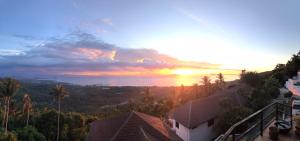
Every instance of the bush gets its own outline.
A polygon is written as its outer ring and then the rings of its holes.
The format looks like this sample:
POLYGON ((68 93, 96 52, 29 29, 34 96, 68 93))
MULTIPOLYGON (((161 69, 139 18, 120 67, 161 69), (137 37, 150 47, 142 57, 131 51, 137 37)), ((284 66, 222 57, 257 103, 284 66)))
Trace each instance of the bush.
POLYGON ((215 130, 219 133, 223 133, 227 131, 231 126, 248 116, 252 113, 252 110, 248 108, 244 107, 235 107, 223 113, 218 119, 219 119, 214 127, 215 130))
POLYGON ((266 79, 264 83, 264 89, 265 93, 270 95, 271 96, 273 97, 271 98, 277 98, 280 94, 280 89, 279 91, 280 85, 280 84, 278 80, 272 77, 270 77, 266 79))
POLYGON ((254 89, 252 92, 251 96, 249 100, 250 101, 249 105, 252 110, 256 111, 266 106, 270 103, 272 99, 271 95, 270 95, 264 91, 259 89, 254 89))
POLYGON ((262 83, 262 79, 257 72, 245 72, 241 74, 241 81, 253 87, 260 87, 261 83, 262 83))
POLYGON ((18 139, 22 141, 46 141, 46 140, 45 136, 37 131, 37 129, 31 126, 26 126, 26 127, 19 129, 17 129, 18 139))
POLYGON ((7 132, 7 135, 5 135, 5 133, 3 129, 1 129, 0 132, 0 141, 18 141, 17 136, 15 132, 7 132))
MULTIPOLYGON (((34 118, 35 122, 34 124, 38 131, 42 133, 48 140, 54 140, 56 139, 57 131, 57 111, 51 110, 46 110, 48 111, 44 111, 39 115, 34 118)), ((61 114, 61 120, 60 125, 63 125, 64 114, 61 114)))

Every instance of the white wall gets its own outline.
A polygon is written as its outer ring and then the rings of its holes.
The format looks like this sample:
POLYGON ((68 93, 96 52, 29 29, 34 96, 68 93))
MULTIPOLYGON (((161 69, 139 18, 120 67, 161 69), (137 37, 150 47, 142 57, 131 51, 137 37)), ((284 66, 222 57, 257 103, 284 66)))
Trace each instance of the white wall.
POLYGON ((177 121, 173 120, 173 128, 178 136, 185 141, 189 141, 189 129, 184 126, 183 125, 179 123, 179 128, 176 127, 176 122, 177 121))
POLYGON ((213 126, 208 127, 208 123, 206 122, 193 129, 189 129, 184 126, 183 125, 179 123, 179 130, 176 126, 176 122, 177 121, 173 120, 173 128, 172 128, 176 133, 179 137, 180 137, 185 141, 209 141, 216 137, 216 135, 214 131, 213 130, 213 126))
POLYGON ((190 140, 188 141, 209 141, 215 138, 216 136, 216 134, 213 129, 213 126, 208 127, 208 123, 206 122, 202 124, 198 126, 198 127, 191 130, 190 131, 190 140))

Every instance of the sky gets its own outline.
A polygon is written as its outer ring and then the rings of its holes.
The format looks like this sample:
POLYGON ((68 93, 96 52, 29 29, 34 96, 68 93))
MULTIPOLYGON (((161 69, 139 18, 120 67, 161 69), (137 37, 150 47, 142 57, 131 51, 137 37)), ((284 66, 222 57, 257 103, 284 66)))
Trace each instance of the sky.
POLYGON ((0 0, 0 76, 7 76, 40 79, 49 79, 81 84, 130 85, 179 85, 183 83, 188 85, 199 81, 201 76, 208 75, 212 77, 216 74, 223 73, 228 80, 235 79, 242 69, 261 72, 273 69, 276 64, 286 62, 295 53, 299 51, 300 39, 300 1, 296 0, 174 0, 45 0, 0 0))

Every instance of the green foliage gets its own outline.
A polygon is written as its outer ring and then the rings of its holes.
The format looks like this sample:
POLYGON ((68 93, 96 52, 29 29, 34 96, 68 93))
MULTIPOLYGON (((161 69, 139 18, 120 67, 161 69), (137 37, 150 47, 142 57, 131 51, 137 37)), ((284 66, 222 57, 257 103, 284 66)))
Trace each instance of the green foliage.
POLYGON ((5 135, 4 129, 1 129, 0 132, 0 141, 18 141, 17 136, 15 132, 7 132, 7 135, 5 135))
POLYGON ((16 130, 18 136, 18 140, 25 141, 46 141, 46 140, 45 136, 37 131, 37 129, 31 126, 27 126, 23 128, 21 128, 16 130))
POLYGON ((208 76, 203 76, 201 82, 203 86, 203 92, 205 96, 208 96, 212 94, 212 90, 211 87, 212 89, 211 80, 208 76))
MULTIPOLYGON (((49 140, 54 140, 56 139, 57 123, 57 115, 58 115, 57 111, 51 110, 45 110, 40 113, 35 117, 34 118, 34 125, 37 129, 40 132, 49 140)), ((63 114, 61 114, 62 119, 63 119, 63 114)), ((61 125, 63 121, 63 120, 61 120, 61 125)))
POLYGON ((280 92, 279 87, 280 89, 280 84, 278 80, 276 78, 270 77, 266 79, 264 83, 264 87, 263 87, 266 94, 270 95, 271 96, 273 97, 271 98, 277 98, 279 96, 280 92))
POLYGON ((4 79, 0 81, 0 92, 1 96, 5 96, 10 97, 16 94, 18 91, 20 87, 20 85, 18 81, 12 78, 4 78, 4 79))
POLYGON ((241 81, 251 86, 256 88, 260 87, 263 81, 263 80, 260 75, 256 72, 243 72, 241 75, 241 81))
POLYGON ((249 106, 249 107, 255 111, 256 111, 266 106, 270 103, 272 99, 271 95, 268 95, 270 94, 264 92, 263 90, 259 89, 254 89, 251 94, 251 96, 249 100, 250 101, 249 106))
POLYGON ((285 73, 286 73, 286 65, 284 64, 277 64, 273 70, 272 71, 272 76, 277 79, 278 79, 281 85, 284 85, 285 81, 289 78, 288 77, 285 73))
POLYGON ((276 67, 272 70, 272 74, 274 78, 278 79, 281 85, 283 85, 288 78, 291 78, 296 75, 300 68, 300 50, 298 53, 293 55, 289 61, 285 64, 280 64, 276 65, 276 67))
POLYGON ((252 110, 248 108, 242 107, 234 107, 227 111, 222 114, 221 115, 218 119, 219 119, 214 127, 215 130, 219 133, 223 133, 229 129, 232 125, 238 122, 248 116, 252 113, 252 110))
POLYGON ((52 90, 50 93, 50 95, 53 95, 54 96, 57 101, 58 99, 58 101, 63 99, 67 96, 69 96, 69 92, 67 91, 63 85, 56 85, 52 90))

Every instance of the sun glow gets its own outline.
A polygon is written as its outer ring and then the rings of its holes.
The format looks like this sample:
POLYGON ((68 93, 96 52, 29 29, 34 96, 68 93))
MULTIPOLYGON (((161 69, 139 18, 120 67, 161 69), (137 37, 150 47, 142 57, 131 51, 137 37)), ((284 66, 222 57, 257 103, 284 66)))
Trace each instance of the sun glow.
POLYGON ((180 75, 192 75, 197 74, 197 71, 192 69, 176 69, 172 71, 173 74, 180 75))

